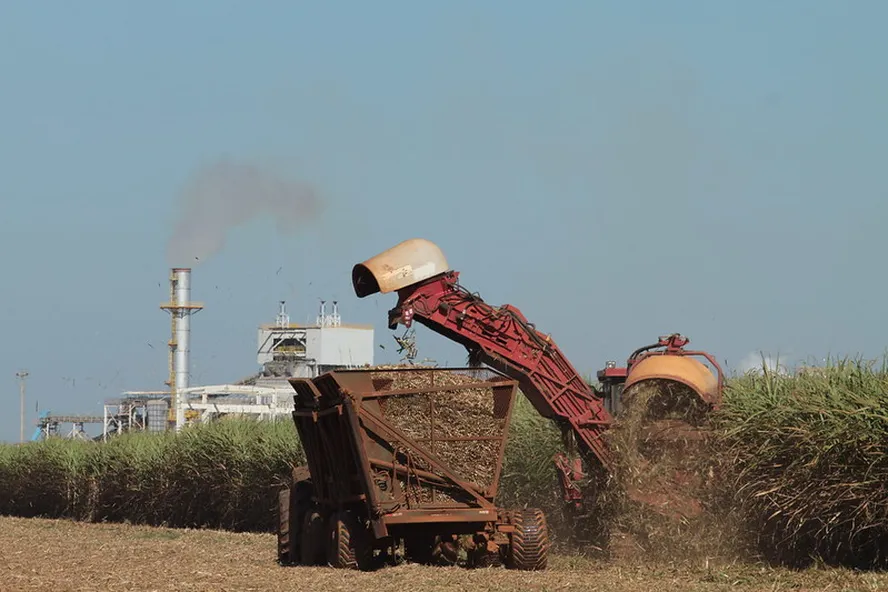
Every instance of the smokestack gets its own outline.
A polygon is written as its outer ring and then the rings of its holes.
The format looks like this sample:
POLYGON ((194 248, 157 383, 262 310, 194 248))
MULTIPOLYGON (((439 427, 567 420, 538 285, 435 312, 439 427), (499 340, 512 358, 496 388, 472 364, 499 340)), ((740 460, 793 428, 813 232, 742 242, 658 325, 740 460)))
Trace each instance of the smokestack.
POLYGON ((190 316, 203 308, 202 304, 190 302, 191 292, 191 268, 172 268, 170 278, 171 300, 160 307, 171 313, 170 372, 169 384, 171 391, 171 409, 175 414, 175 431, 180 431, 185 423, 185 397, 183 391, 189 387, 190 361, 190 316))
POLYGON ((319 314, 316 325, 320 326, 325 326, 326 322, 326 301, 322 300, 320 301, 319 314))

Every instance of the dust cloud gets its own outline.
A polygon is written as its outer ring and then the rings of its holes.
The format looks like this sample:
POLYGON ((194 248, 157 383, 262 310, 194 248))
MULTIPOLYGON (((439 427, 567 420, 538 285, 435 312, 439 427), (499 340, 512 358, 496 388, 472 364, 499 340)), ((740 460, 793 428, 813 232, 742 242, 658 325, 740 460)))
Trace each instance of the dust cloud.
POLYGON ((305 224, 317 219, 321 212, 322 202, 315 188, 307 184, 292 182, 280 178, 251 164, 221 160, 215 163, 198 169, 187 181, 179 197, 179 212, 172 234, 167 244, 167 259, 170 266, 193 266, 207 260, 222 249, 231 230, 259 216, 266 215, 275 221, 278 233, 291 233, 305 224))

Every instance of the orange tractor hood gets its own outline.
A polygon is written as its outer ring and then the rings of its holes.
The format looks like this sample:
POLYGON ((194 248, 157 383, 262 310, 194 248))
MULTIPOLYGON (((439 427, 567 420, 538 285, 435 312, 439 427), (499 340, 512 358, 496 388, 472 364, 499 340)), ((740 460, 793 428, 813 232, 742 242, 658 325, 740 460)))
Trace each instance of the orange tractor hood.
POLYGON ((679 382, 694 390, 705 402, 712 404, 717 404, 719 397, 719 387, 717 378, 708 367, 699 361, 688 356, 676 355, 650 355, 636 362, 629 371, 625 384, 625 389, 648 380, 667 380, 679 382))

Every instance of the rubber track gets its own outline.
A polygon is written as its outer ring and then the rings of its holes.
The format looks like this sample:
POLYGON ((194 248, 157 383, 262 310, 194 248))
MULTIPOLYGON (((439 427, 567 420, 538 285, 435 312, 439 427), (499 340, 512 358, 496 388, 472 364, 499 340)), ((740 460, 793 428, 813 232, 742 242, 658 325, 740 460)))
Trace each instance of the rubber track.
POLYGON ((550 544, 547 523, 543 511, 536 509, 528 509, 514 515, 513 520, 516 530, 512 533, 510 565, 512 569, 531 571, 546 569, 550 544))

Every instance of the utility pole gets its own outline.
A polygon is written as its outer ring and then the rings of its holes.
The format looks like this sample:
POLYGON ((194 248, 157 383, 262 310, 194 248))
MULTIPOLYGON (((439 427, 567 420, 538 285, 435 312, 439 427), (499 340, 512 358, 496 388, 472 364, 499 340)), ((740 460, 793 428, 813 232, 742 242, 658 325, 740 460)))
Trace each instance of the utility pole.
POLYGON ((16 373, 16 375, 20 382, 20 442, 24 444, 25 424, 25 381, 29 374, 26 370, 22 370, 16 373))

